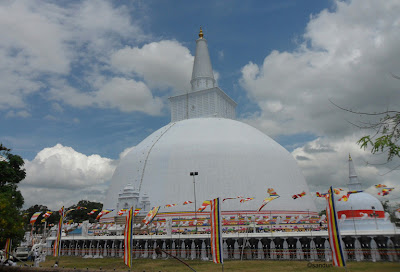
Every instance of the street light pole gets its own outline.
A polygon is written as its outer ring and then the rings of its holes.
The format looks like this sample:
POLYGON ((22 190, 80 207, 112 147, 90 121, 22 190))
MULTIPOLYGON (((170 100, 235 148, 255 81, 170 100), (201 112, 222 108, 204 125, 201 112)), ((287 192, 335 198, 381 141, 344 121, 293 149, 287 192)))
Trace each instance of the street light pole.
POLYGON ((194 193, 194 197, 195 219, 196 224, 195 225, 195 232, 197 235, 197 214, 196 197, 196 191, 195 180, 195 176, 199 175, 198 174, 198 172, 190 172, 190 176, 193 176, 193 183, 194 193))
POLYGON ((376 207, 372 206, 371 207, 373 211, 373 215, 375 222, 376 228, 378 231, 378 227, 376 217, 379 216, 379 215, 375 213, 375 208, 376 207))

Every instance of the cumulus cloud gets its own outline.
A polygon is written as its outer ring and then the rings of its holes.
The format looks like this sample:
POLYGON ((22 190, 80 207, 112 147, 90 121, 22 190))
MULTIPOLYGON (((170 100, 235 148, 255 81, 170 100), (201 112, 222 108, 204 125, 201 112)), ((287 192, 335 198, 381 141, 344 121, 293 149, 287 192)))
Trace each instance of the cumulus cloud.
MULTIPOLYGON (((348 135, 343 139, 338 139, 318 138, 302 147, 296 148, 292 153, 301 168, 309 186, 311 192, 326 192, 330 186, 342 188, 346 190, 349 179, 349 170, 348 163, 349 155, 351 155, 359 181, 362 183, 362 188, 379 199, 383 200, 396 198, 395 194, 383 197, 377 195, 378 191, 373 185, 381 183, 389 186, 397 187, 398 183, 396 181, 400 178, 400 174, 396 171, 388 172, 393 168, 394 164, 386 164, 377 168, 375 164, 379 162, 382 158, 377 157, 359 148, 355 143, 361 134, 348 135), (330 152, 315 152, 316 148, 330 145, 330 152), (315 147, 310 149, 311 146, 315 147)), ((314 194, 314 198, 320 209, 324 208, 324 201, 317 199, 314 194)))
POLYGON ((116 165, 116 161, 96 155, 87 155, 77 152, 72 148, 58 144, 53 147, 46 148, 40 151, 32 161, 25 161, 25 166, 27 175, 25 180, 21 181, 20 188, 25 199, 25 206, 30 206, 38 203, 57 208, 56 205, 71 205, 82 199, 103 200, 104 193, 108 186, 108 183, 111 178, 116 165), (92 195, 90 191, 101 191, 102 195, 92 195))
MULTIPOLYGON (((139 111, 154 115, 159 114, 162 108, 161 98, 153 97, 150 88, 143 82, 110 76, 110 56, 115 49, 122 48, 126 42, 132 43, 141 42, 148 38, 131 18, 130 12, 135 12, 123 5, 114 6, 111 1, 80 1, 64 5, 42 1, 31 1, 5 1, 0 4, 0 61, 0 110, 19 108, 25 108, 32 94, 40 92, 44 98, 59 101, 58 110, 62 109, 62 102, 74 107, 86 105, 103 108, 115 108, 122 111, 139 111), (77 72, 82 75, 81 79, 71 84, 69 80, 77 72), (86 70, 81 70, 84 65, 86 70)), ((17 114, 10 110, 9 117, 28 115, 26 110, 17 114)))
POLYGON ((248 97, 258 105, 260 111, 241 117, 244 121, 275 137, 281 135, 297 135, 303 133, 312 133, 316 139, 293 151, 293 155, 297 160, 310 186, 311 191, 326 191, 329 185, 340 187, 346 185, 348 178, 347 158, 350 152, 353 157, 357 171, 365 189, 377 196, 373 185, 377 183, 394 184, 400 177, 396 170, 384 176, 396 164, 388 164, 380 166, 369 162, 383 162, 386 158, 382 156, 373 156, 367 151, 360 150, 356 142, 361 136, 374 132, 357 129, 352 123, 359 123, 371 121, 370 117, 351 114, 336 107, 331 101, 342 107, 361 112, 379 112, 389 109, 398 109, 400 100, 399 81, 391 76, 391 73, 398 74, 400 70, 400 3, 396 1, 351 0, 353 1, 335 1, 333 10, 324 10, 317 14, 311 16, 302 39, 297 48, 291 52, 280 52, 276 50, 267 55, 261 64, 250 62, 241 69, 240 85, 246 90, 248 97))
POLYGON ((334 11, 325 10, 311 17, 304 34, 304 41, 292 52, 279 52, 275 50, 266 57, 261 65, 250 62, 242 68, 241 85, 246 91, 249 97, 258 104, 261 111, 244 120, 272 135, 292 134, 306 132, 311 132, 317 135, 334 135, 343 136, 355 129, 344 120, 350 118, 329 102, 330 99, 340 106, 366 112, 374 112, 397 106, 400 95, 398 91, 399 81, 389 75, 399 71, 400 57, 399 53, 400 43, 400 5, 398 1, 387 1, 383 3, 376 1, 336 1, 334 11))
POLYGON ((189 49, 176 41, 170 40, 163 40, 163 41, 146 44, 142 47, 126 47, 115 52, 111 57, 111 64, 113 68, 127 75, 137 75, 143 78, 150 87, 164 89, 168 87, 177 90, 186 90, 190 88, 189 80, 191 76, 191 72, 194 58, 190 53, 189 49))
POLYGON ((161 98, 153 96, 151 90, 143 82, 117 77, 111 79, 106 81, 102 87, 95 91, 86 93, 81 92, 75 88, 67 86, 60 86, 60 88, 53 88, 49 93, 53 99, 62 101, 67 104, 77 107, 84 107, 88 106, 102 108, 116 108, 124 112, 140 111, 152 115, 159 115, 163 106, 161 98))

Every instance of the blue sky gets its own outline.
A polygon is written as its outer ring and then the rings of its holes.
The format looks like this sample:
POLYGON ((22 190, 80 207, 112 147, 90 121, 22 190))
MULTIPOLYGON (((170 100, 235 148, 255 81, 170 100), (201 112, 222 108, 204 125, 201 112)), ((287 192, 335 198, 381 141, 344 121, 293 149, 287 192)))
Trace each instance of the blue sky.
POLYGON ((80 1, 6 1, 0 4, 0 83, 0 141, 25 159, 28 177, 20 187, 29 206, 42 194, 54 195, 43 200, 48 205, 55 205, 57 197, 51 190, 62 183, 66 194, 85 187, 71 202, 85 198, 101 201, 114 169, 125 150, 137 144, 152 132, 170 121, 167 97, 184 92, 189 83, 197 33, 201 25, 209 44, 210 55, 219 86, 238 103, 237 112, 238 119, 256 127, 283 145, 297 158, 312 191, 323 190, 327 184, 345 184, 347 180, 347 156, 351 152, 367 188, 375 194, 371 186, 376 182, 392 184, 397 178, 396 173, 380 176, 387 169, 364 164, 366 160, 381 160, 363 151, 355 144, 358 138, 365 133, 347 122, 359 122, 360 118, 341 111, 331 104, 330 99, 343 106, 362 111, 378 111, 399 106, 398 84, 389 73, 400 74, 399 34, 400 8, 398 1, 288 1, 80 1))
MULTIPOLYGON (((294 50, 302 39, 302 35, 311 15, 319 13, 322 9, 332 7, 332 1, 274 1, 261 5, 256 1, 245 2, 239 1, 208 1, 192 3, 181 1, 174 3, 159 1, 121 1, 131 11, 128 17, 133 22, 139 19, 143 34, 149 36, 138 42, 132 42, 131 37, 121 37, 120 44, 111 50, 134 45, 140 47, 151 41, 168 40, 176 40, 188 48, 193 56, 199 27, 203 27, 209 46, 214 69, 220 73, 219 85, 238 103, 238 117, 257 110, 257 105, 246 97, 246 93, 238 85, 240 69, 250 61, 259 64, 272 50, 289 51, 294 50)), ((78 108, 60 103, 63 112, 55 112, 52 105, 53 101, 43 97, 48 87, 45 73, 38 81, 44 84, 40 91, 24 97, 27 105, 26 110, 31 117, 1 118, 1 126, 9 128, 1 134, 4 144, 11 147, 25 158, 31 160, 41 149, 61 143, 87 154, 99 154, 106 157, 116 159, 121 151, 131 144, 136 144, 151 132, 170 121, 167 107, 161 116, 150 116, 136 111, 125 113, 114 109, 78 108), (48 115, 54 116, 57 120, 44 118, 48 115)), ((78 61, 71 63, 70 73, 61 76, 67 83, 83 92, 87 91, 88 86, 83 75, 91 66, 78 61)), ((290 146, 293 139, 288 141, 282 140, 283 144, 290 146)), ((86 49, 77 47, 78 53, 85 53, 86 49)), ((164 101, 168 95, 168 92, 163 94, 164 101)))

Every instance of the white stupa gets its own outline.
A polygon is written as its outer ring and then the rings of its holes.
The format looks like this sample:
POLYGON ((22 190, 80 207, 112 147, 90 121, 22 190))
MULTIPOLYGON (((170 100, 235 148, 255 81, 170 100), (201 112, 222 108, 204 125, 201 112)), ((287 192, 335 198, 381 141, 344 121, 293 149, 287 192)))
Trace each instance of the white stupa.
POLYGON ((130 151, 120 162, 113 175, 104 206, 108 209, 116 208, 119 192, 129 183, 138 190, 140 196, 147 193, 152 206, 161 206, 160 212, 171 212, 171 214, 181 212, 191 212, 200 207, 203 201, 219 197, 223 198, 240 196, 255 199, 241 203, 238 199, 226 200, 223 204, 222 211, 256 211, 261 206, 263 199, 268 196, 267 189, 272 188, 281 196, 267 205, 262 211, 277 210, 316 214, 316 209, 305 180, 295 160, 289 152, 269 137, 253 127, 235 120, 235 111, 236 103, 224 92, 216 86, 206 41, 201 30, 196 43, 196 50, 191 83, 192 88, 187 93, 170 98, 171 108, 171 122, 153 133, 130 151), (306 191, 306 196, 294 200, 291 196, 306 191), (196 201, 196 203, 182 205, 186 201, 196 201), (190 172, 198 172, 197 176, 190 176, 190 172), (167 209, 166 204, 178 204, 167 209))
POLYGON ((389 214, 385 212, 381 203, 377 198, 367 193, 362 191, 361 183, 358 179, 351 156, 349 154, 349 180, 348 185, 349 191, 358 192, 349 195, 348 201, 336 201, 336 209, 339 221, 340 221, 339 226, 341 230, 352 230, 356 229, 356 231, 379 230, 394 230, 394 224, 390 222, 389 214))

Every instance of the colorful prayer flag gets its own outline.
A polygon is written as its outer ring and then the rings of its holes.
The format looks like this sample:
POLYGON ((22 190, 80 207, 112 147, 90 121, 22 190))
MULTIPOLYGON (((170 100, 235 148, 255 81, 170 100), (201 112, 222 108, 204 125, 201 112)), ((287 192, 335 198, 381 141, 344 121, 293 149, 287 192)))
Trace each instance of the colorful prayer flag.
POLYGON ((149 211, 149 214, 148 212, 147 216, 141 221, 147 225, 151 223, 157 214, 160 208, 160 206, 155 206, 157 207, 153 207, 153 209, 149 211))
POLYGON ((244 198, 240 200, 240 203, 242 203, 255 199, 253 198, 244 198))
POLYGON ((142 208, 136 208, 134 211, 134 216, 136 216, 139 212, 141 209, 142 208))
POLYGON ((105 209, 103 210, 97 215, 96 220, 98 220, 104 215, 109 213, 113 211, 115 209, 109 210, 105 209))
POLYGON ((343 253, 342 241, 341 239, 337 217, 334 198, 333 191, 332 187, 330 187, 329 194, 326 211, 328 227, 328 231, 330 246, 331 246, 332 254, 333 265, 341 267, 345 266, 345 261, 343 253))
POLYGON ((221 201, 224 202, 225 200, 238 199, 245 198, 242 196, 238 196, 236 197, 231 197, 225 198, 221 201))
POLYGON ((278 198, 280 197, 275 191, 273 188, 268 188, 267 192, 269 193, 269 197, 268 197, 264 199, 262 204, 258 211, 262 211, 260 210, 266 205, 273 200, 278 198))
POLYGON ((211 201, 209 200, 205 200, 202 205, 198 210, 197 212, 202 212, 205 208, 211 204, 211 201))
POLYGON ((323 197, 327 198, 328 197, 328 193, 322 193, 316 192, 316 196, 319 197, 323 197))
POLYGON ((89 213, 87 214, 89 215, 93 215, 96 211, 97 213, 98 209, 94 209, 89 213))
POLYGON ((45 219, 49 217, 50 217, 50 215, 54 212, 50 211, 47 211, 43 216, 45 219))
POLYGON ((33 225, 39 216, 42 212, 40 211, 41 212, 37 212, 33 214, 30 220, 30 224, 32 224, 33 225))
POLYGON ((348 195, 342 195, 344 196, 340 197, 338 201, 348 201, 348 195))
POLYGON ((58 226, 56 239, 54 243, 53 250, 53 255, 54 257, 58 257, 60 253, 61 245, 61 240, 63 224, 64 216, 65 216, 64 211, 64 206, 59 210, 60 218, 58 226))
POLYGON ((211 222, 211 249, 214 263, 223 263, 223 251, 222 236, 221 213, 220 198, 216 198, 211 201, 211 212, 210 216, 211 222))
POLYGON ((5 259, 9 259, 10 258, 11 246, 12 242, 11 244, 11 238, 7 238, 5 246, 5 259))
POLYGON ((382 184, 378 184, 374 186, 377 188, 379 188, 388 187, 386 185, 382 184))
POLYGON ((169 204, 165 205, 165 207, 173 207, 177 205, 178 204, 169 204))
POLYGON ((192 201, 186 201, 182 204, 185 205, 193 203, 192 201))
POLYGON ((72 211, 76 210, 75 209, 71 209, 65 212, 65 216, 72 211))
POLYGON ((349 191, 348 190, 347 195, 358 193, 363 192, 362 190, 356 191, 357 190, 353 191, 349 191))
POLYGON ((126 265, 130 268, 131 268, 132 264, 132 244, 133 224, 133 207, 131 207, 128 212, 127 216, 126 217, 126 221, 124 233, 124 261, 126 265))
POLYGON ((382 191, 378 193, 378 195, 385 196, 389 194, 389 192, 390 192, 395 188, 386 188, 382 189, 382 191))
POLYGON ((300 198, 306 195, 306 192, 304 191, 299 194, 296 194, 291 197, 294 199, 300 198))
POLYGON ((120 216, 127 212, 127 209, 120 209, 122 210, 118 211, 118 215, 120 216))

